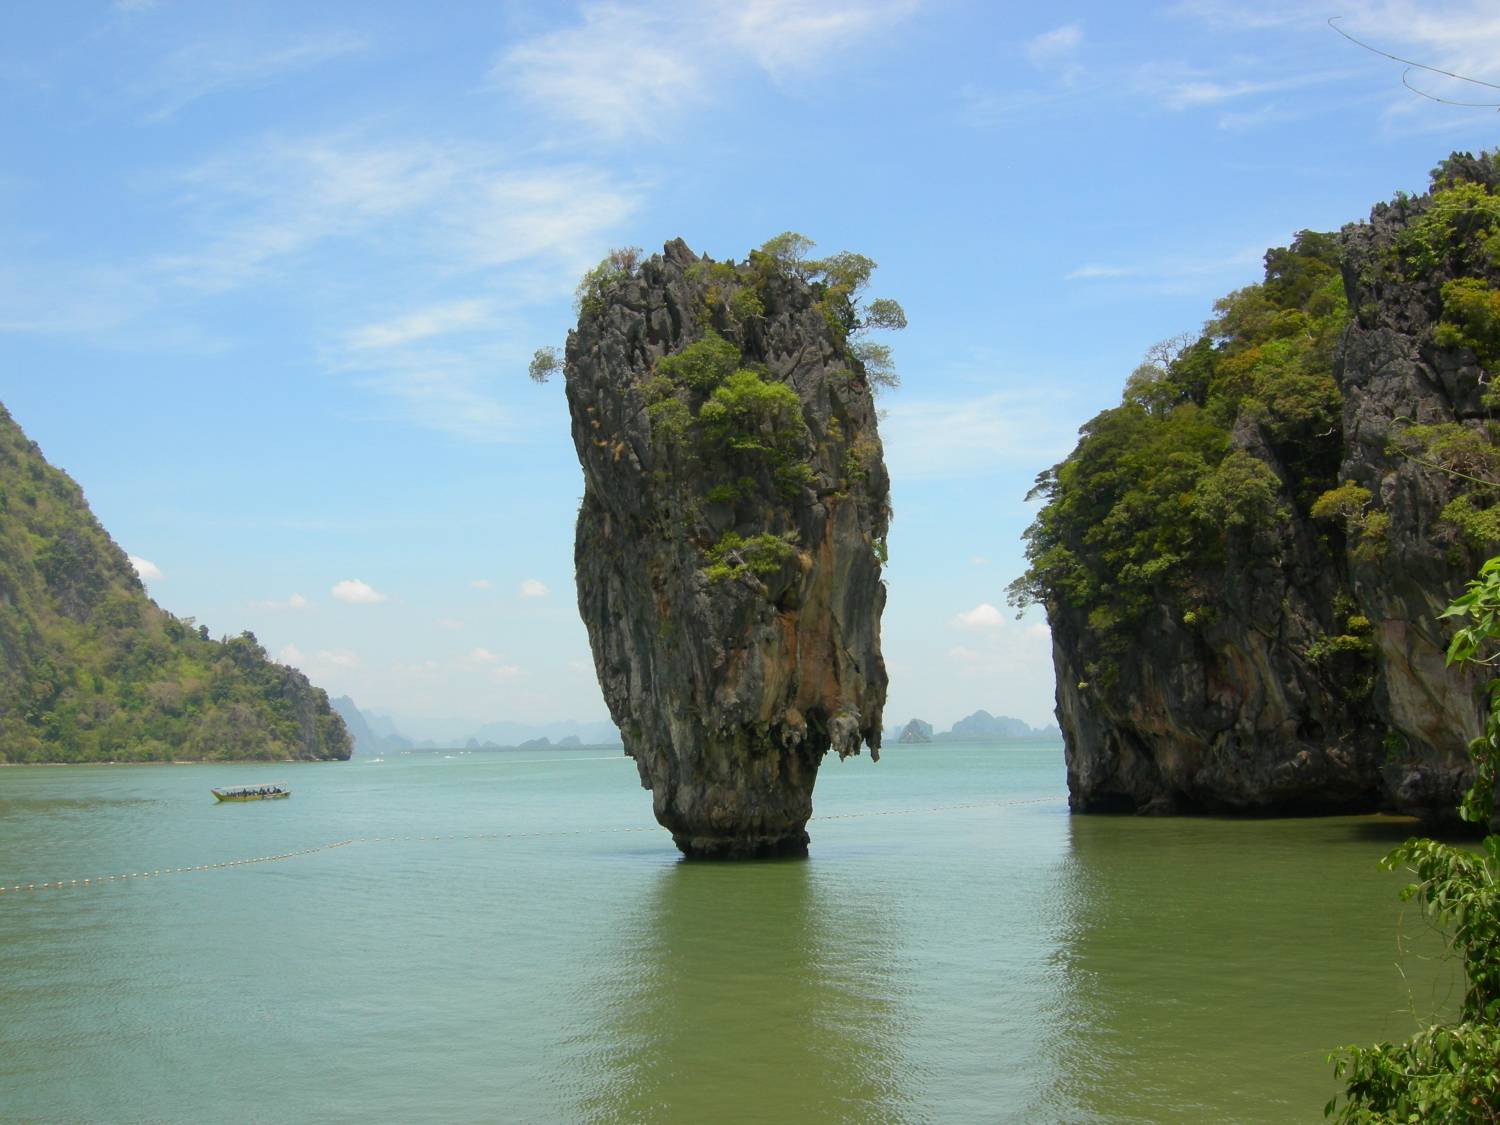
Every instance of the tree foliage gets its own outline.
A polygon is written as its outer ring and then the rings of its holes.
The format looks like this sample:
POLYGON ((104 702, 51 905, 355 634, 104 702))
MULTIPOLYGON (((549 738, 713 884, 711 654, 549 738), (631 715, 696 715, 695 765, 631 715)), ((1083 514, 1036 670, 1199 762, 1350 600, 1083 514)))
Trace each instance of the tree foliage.
MULTIPOLYGON (((1425 914, 1446 931, 1450 950, 1462 959, 1466 986, 1457 1022, 1428 1025, 1404 1042, 1346 1047, 1335 1056, 1335 1074, 1346 1083, 1345 1095, 1328 1102, 1324 1114, 1348 1122, 1391 1122, 1492 1123, 1500 1120, 1500 835, 1490 833, 1477 851, 1424 838, 1409 839, 1381 860, 1383 868, 1408 868, 1417 880, 1402 890, 1403 900, 1417 900, 1425 914)), ((1500 647, 1500 559, 1491 558, 1442 616, 1463 621, 1446 651, 1449 664, 1493 665, 1500 647)), ((1484 734, 1470 745, 1476 779, 1461 801, 1458 815, 1473 824, 1494 826, 1495 767, 1500 763, 1500 678, 1490 681, 1484 734)))
POLYGON ((1106 644, 1123 645, 1133 622, 1152 605, 1177 605, 1185 613, 1202 597, 1193 584, 1202 568, 1223 560, 1231 547, 1282 521, 1293 507, 1305 513, 1320 494, 1336 484, 1341 400, 1331 374, 1333 343, 1348 318, 1333 235, 1302 231, 1291 246, 1267 252, 1264 282, 1235 292, 1214 305, 1215 316, 1199 335, 1178 337, 1154 346, 1126 382, 1121 403, 1084 424, 1074 453, 1039 477, 1029 497, 1046 501, 1026 534, 1028 569, 1009 589, 1013 605, 1056 604, 1081 612, 1106 644), (1232 447, 1231 432, 1251 424, 1293 485, 1288 496, 1277 472, 1252 449, 1232 447))
POLYGON ((0 762, 348 757, 349 742, 341 720, 330 710, 326 697, 294 670, 271 661, 252 633, 214 642, 205 628, 159 609, 147 596, 125 555, 93 517, 76 483, 51 466, 0 407, 0 762))

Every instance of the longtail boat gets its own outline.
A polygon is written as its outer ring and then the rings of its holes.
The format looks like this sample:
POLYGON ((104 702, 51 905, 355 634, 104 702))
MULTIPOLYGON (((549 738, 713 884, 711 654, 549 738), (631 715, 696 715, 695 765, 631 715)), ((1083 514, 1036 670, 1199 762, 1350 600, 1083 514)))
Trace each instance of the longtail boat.
POLYGON ((256 800, 282 799, 290 796, 290 792, 285 786, 278 784, 264 784, 211 789, 211 791, 218 802, 240 802, 256 800))

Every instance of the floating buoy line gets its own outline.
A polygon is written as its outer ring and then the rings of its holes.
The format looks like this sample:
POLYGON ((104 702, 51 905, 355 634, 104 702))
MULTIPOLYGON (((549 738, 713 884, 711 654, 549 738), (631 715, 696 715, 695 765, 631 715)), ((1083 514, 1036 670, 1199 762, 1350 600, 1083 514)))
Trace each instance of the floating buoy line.
MULTIPOLYGON (((612 828, 521 832, 461 833, 426 835, 394 835, 355 837, 282 853, 211 863, 53 881, 0 885, 0 895, 95 886, 188 873, 196 873, 290 860, 360 844, 510 840, 662 831, 657 825, 612 828)), ((1060 795, 1019 800, 980 802, 814 816, 810 821, 827 822, 890 816, 902 816, 977 809, 1010 807, 1053 802, 1061 799, 1060 795)))

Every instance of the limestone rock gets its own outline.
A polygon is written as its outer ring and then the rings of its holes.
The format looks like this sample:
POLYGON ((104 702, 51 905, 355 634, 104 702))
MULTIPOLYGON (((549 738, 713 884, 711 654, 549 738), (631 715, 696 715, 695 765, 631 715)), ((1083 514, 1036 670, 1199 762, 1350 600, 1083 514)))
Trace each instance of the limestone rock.
POLYGON ((933 741, 933 728, 931 724, 914 717, 903 729, 897 741, 902 744, 927 744, 933 741))
POLYGON ((878 641, 885 594, 880 569, 889 517, 889 488, 869 385, 823 291, 784 271, 699 259, 678 239, 660 254, 620 272, 584 301, 566 348, 566 392, 585 488, 577 524, 575 557, 578 598, 603 693, 660 821, 687 855, 728 857, 805 853, 813 785, 823 755, 878 751, 887 676, 878 641), (737 373, 667 374, 662 359, 717 339, 737 373))
MULTIPOLYGON (((1298 483, 1252 419, 1240 417, 1229 443, 1271 468, 1291 518, 1229 542, 1223 558, 1194 560, 1191 578, 1212 613, 1196 616, 1162 604, 1141 622, 1113 681, 1105 685, 1088 671, 1101 662, 1094 632, 1083 614, 1049 602, 1059 721, 1065 738, 1070 804, 1077 811, 1310 813, 1394 809, 1437 819, 1447 817, 1471 777, 1465 745, 1483 729, 1481 687, 1472 674, 1443 665, 1449 631, 1436 615, 1474 573, 1484 555, 1439 516, 1458 488, 1454 477, 1401 454, 1397 437, 1410 424, 1456 424, 1487 434, 1480 397, 1488 378, 1467 348, 1438 347, 1431 332, 1442 313, 1441 285, 1456 275, 1447 264, 1421 275, 1391 267, 1396 239, 1432 205, 1427 195, 1375 207, 1368 222, 1349 225, 1339 238, 1344 288, 1354 314, 1333 352, 1333 377, 1342 400, 1342 421, 1325 439, 1338 443, 1337 480, 1369 490, 1369 514, 1388 521, 1379 551, 1361 550, 1356 540, 1302 514, 1292 500, 1298 483), (1336 653, 1320 661, 1310 658, 1316 643, 1356 616, 1367 623, 1372 658, 1336 653)), ((1471 161, 1470 179, 1494 178, 1496 165, 1471 161)))

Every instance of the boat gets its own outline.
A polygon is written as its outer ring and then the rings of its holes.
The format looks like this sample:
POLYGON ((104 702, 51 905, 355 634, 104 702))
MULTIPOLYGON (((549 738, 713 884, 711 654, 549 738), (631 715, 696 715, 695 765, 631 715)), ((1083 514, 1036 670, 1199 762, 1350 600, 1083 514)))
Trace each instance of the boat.
POLYGON ((290 796, 290 791, 281 784, 269 784, 249 785, 211 789, 217 802, 240 802, 258 800, 283 799, 290 796))

